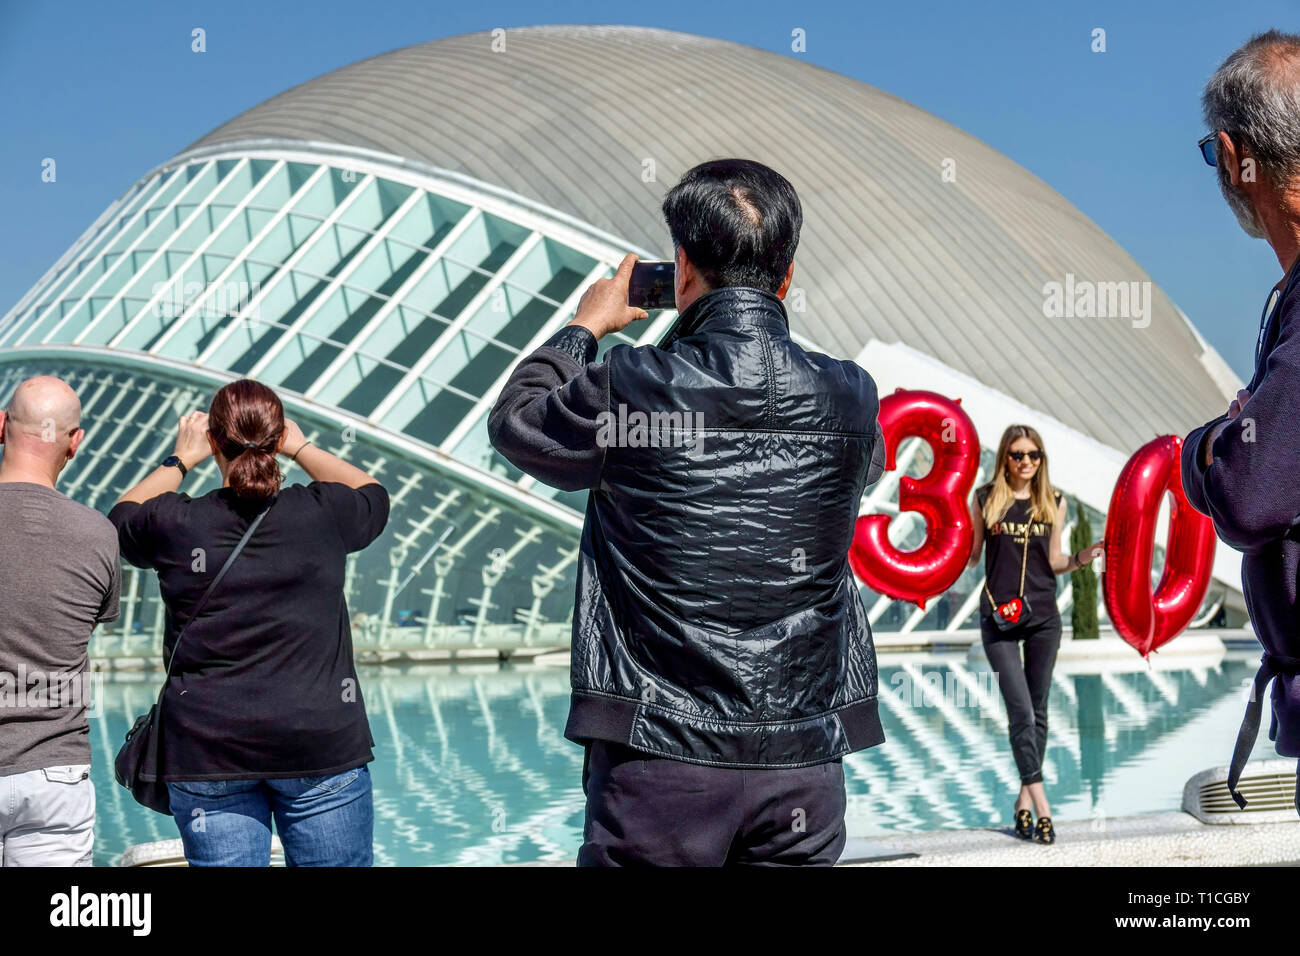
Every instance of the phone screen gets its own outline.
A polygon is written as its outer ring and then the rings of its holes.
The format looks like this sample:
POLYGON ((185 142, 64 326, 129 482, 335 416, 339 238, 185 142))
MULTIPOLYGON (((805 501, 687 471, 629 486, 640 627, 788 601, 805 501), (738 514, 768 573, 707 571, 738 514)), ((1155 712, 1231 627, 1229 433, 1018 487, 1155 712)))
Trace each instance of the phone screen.
POLYGON ((649 312, 675 309, 675 262, 639 261, 634 264, 629 283, 628 300, 629 306, 640 308, 649 312))

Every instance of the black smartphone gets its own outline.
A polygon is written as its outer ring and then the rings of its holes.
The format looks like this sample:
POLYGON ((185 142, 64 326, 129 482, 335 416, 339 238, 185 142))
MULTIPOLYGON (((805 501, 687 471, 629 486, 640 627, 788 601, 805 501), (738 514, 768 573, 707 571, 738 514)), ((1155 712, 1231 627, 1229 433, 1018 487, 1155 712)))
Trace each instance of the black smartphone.
POLYGON ((628 305, 650 312, 675 309, 675 287, 675 263, 671 261, 638 261, 634 264, 629 283, 628 296, 628 305))

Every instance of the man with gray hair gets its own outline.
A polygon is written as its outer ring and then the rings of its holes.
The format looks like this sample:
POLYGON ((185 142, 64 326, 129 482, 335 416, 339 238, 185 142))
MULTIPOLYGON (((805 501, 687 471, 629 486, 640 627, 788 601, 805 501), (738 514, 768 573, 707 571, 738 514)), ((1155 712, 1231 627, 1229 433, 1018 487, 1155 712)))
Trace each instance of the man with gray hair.
POLYGON ((88 640, 95 623, 115 620, 119 614, 120 568, 116 530, 103 514, 75 502, 55 490, 56 480, 81 445, 80 404, 75 392, 61 379, 41 375, 21 382, 0 418, 0 592, 5 598, 0 624, 0 866, 92 865, 95 792, 91 779, 89 735, 88 640))
POLYGON ((1227 783, 1239 807, 1247 804, 1236 788, 1258 733, 1264 691, 1273 677, 1271 739, 1282 756, 1300 757, 1300 611, 1295 598, 1300 565, 1300 483, 1295 480, 1300 441, 1300 36, 1272 31, 1256 36, 1228 57, 1207 83, 1202 102, 1209 132, 1198 144, 1205 162, 1216 167, 1220 188, 1242 228, 1251 236, 1268 241, 1284 274, 1269 294, 1260 322, 1253 377, 1220 417, 1192 431, 1183 442, 1182 484, 1193 507, 1212 518, 1219 537, 1242 554, 1244 599, 1264 653, 1234 751, 1227 783))

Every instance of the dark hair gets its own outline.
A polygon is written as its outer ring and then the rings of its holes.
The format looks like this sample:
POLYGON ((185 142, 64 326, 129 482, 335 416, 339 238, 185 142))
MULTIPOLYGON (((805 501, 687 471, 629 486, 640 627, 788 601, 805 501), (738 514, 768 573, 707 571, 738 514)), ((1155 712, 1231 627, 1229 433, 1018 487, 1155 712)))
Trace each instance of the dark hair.
POLYGON ((269 387, 250 379, 240 379, 219 389, 213 398, 209 410, 208 428, 221 453, 231 464, 228 478, 229 486, 241 498, 268 499, 278 491, 283 479, 275 457, 279 441, 285 427, 283 406, 280 400, 269 387))
POLYGON ((753 287, 777 293, 792 262, 802 223, 802 209, 794 188, 784 177, 758 162, 740 159, 721 159, 703 163, 688 171, 666 196, 662 208, 675 248, 680 248, 711 289, 733 286, 753 287))

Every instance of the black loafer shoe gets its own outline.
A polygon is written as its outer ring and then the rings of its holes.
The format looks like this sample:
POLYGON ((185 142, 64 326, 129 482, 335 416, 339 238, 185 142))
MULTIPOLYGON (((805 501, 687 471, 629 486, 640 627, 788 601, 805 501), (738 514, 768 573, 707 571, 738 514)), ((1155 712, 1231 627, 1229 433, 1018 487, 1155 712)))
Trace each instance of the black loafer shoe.
POLYGON ((1017 837, 1028 840, 1033 839, 1034 833, 1034 820, 1032 812, 1027 809, 1023 809, 1015 811, 1015 825, 1014 830, 1017 837))
POLYGON ((1034 836, 1035 841, 1042 844, 1051 844, 1055 842, 1055 835, 1053 825, 1050 816, 1044 816, 1038 818, 1036 825, 1034 836))

